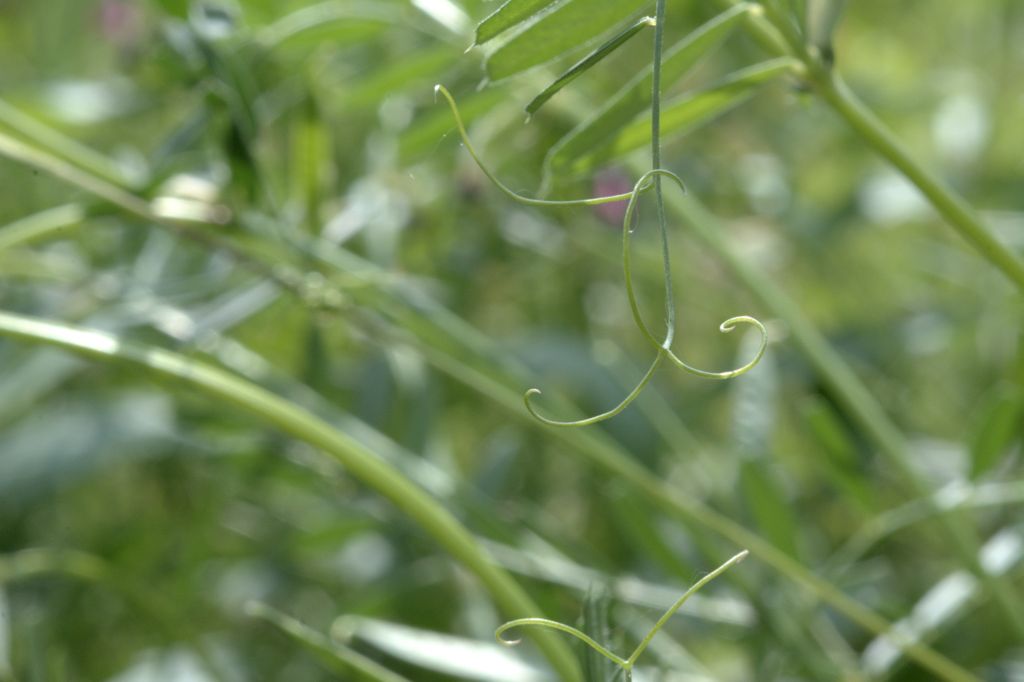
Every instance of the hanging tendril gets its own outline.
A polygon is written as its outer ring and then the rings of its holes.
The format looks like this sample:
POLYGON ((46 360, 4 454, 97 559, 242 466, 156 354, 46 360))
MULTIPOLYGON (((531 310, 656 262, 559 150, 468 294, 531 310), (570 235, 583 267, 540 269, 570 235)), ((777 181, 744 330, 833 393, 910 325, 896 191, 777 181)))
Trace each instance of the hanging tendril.
POLYGON ((439 94, 446 100, 453 115, 459 133, 464 146, 476 164, 488 179, 500 190, 511 198, 523 204, 539 206, 578 206, 583 205, 590 206, 627 200, 632 196, 633 192, 591 198, 560 200, 549 200, 533 198, 517 193, 501 181, 482 161, 471 141, 454 98, 445 86, 437 83, 434 87, 435 97, 439 94))
MULTIPOLYGON (((660 341, 655 337, 646 324, 641 314, 632 279, 631 242, 632 227, 636 214, 638 188, 649 185, 654 177, 665 177, 677 185, 682 192, 686 192, 685 185, 678 175, 665 169, 653 169, 644 174, 637 182, 629 200, 623 222, 623 267, 627 297, 635 324, 654 346, 664 349, 668 357, 674 364, 688 373, 705 378, 718 379, 727 379, 741 375, 753 368, 760 360, 767 348, 768 336, 765 326, 758 319, 748 316, 738 316, 727 319, 718 327, 722 333, 731 332, 737 324, 746 324, 757 328, 760 334, 760 341, 758 350, 750 361, 735 369, 717 372, 700 369, 689 364, 679 358, 670 348, 672 337, 667 332, 665 340, 660 341)), ((664 270, 666 291, 672 289, 671 270, 664 270)))
POLYGON ((738 376, 752 369, 766 352, 768 338, 767 330, 761 322, 750 316, 737 316, 725 320, 718 329, 726 334, 740 324, 755 326, 760 333, 760 345, 753 359, 738 368, 719 372, 700 369, 683 361, 671 349, 675 331, 675 312, 669 242, 661 183, 662 177, 672 181, 685 194, 686 188, 679 176, 661 167, 660 128, 660 95, 661 55, 665 9, 664 0, 658 0, 655 33, 651 128, 653 169, 643 174, 628 193, 581 199, 563 200, 536 199, 519 194, 500 181, 483 162, 471 142, 454 98, 444 85, 435 85, 435 95, 440 94, 447 101, 465 148, 486 177, 505 194, 521 203, 538 206, 567 206, 596 205, 628 200, 623 222, 623 267, 630 309, 636 326, 658 350, 648 370, 627 396, 614 408, 593 416, 576 420, 561 421, 540 415, 532 403, 533 397, 543 394, 538 388, 529 388, 523 397, 526 410, 538 420, 551 426, 566 427, 586 426, 604 421, 621 413, 641 394, 665 358, 687 373, 705 378, 726 379, 738 376), (659 341, 644 321, 640 310, 632 280, 631 237, 639 196, 651 188, 655 189, 662 251, 666 329, 664 339, 659 341))

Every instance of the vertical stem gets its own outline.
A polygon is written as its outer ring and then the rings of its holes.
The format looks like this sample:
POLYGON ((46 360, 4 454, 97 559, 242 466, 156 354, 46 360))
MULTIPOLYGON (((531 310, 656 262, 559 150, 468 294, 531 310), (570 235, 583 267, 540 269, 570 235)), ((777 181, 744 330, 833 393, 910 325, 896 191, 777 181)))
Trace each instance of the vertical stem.
MULTIPOLYGON (((660 105, 663 40, 666 7, 666 0, 657 0, 656 8, 652 84, 652 108, 651 113, 652 165, 655 170, 661 170, 660 105)), ((660 173, 653 177, 655 192, 660 235, 662 243, 663 266, 664 270, 666 334, 663 344, 665 348, 670 347, 674 336, 675 324, 675 313, 666 215, 660 173)))

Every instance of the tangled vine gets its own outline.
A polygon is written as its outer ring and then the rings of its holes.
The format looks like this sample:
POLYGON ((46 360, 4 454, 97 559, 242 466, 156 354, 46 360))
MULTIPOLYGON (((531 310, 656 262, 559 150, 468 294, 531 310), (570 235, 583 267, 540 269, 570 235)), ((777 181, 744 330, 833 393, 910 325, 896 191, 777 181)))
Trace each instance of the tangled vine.
POLYGON ((658 0, 653 24, 655 29, 651 118, 651 148, 653 168, 641 176, 628 193, 568 200, 552 200, 527 197, 513 190, 501 181, 483 162, 471 141, 455 100, 447 88, 439 84, 435 86, 435 95, 440 94, 448 103, 465 148, 482 172, 498 189, 517 202, 528 205, 546 207, 589 206, 628 200, 622 227, 622 262, 627 296, 635 325, 656 349, 656 354, 648 369, 630 393, 616 406, 604 412, 583 419, 562 421, 539 414, 532 400, 542 392, 537 388, 531 388, 524 393, 524 405, 531 415, 545 424, 561 427, 591 425, 611 418, 621 413, 641 394, 662 362, 667 359, 684 372, 709 379, 726 379, 738 376, 750 370, 759 362, 767 347, 768 335, 765 326, 755 318, 746 315, 729 318, 720 325, 720 331, 727 334, 740 324, 754 326, 760 333, 759 349, 750 361, 735 369, 717 372, 700 369, 682 360, 672 349, 675 332, 675 310, 667 224, 662 188, 662 178, 667 179, 685 194, 685 185, 678 175, 661 166, 660 115, 661 65, 665 7, 665 0, 658 0), (662 253, 666 329, 663 339, 657 338, 643 318, 632 281, 631 244, 639 197, 651 189, 655 192, 662 253))

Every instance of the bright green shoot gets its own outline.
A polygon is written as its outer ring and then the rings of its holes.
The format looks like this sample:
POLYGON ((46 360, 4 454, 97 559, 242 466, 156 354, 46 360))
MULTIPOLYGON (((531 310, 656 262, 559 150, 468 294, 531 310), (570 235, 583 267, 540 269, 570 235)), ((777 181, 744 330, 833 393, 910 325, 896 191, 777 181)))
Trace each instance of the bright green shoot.
POLYGON ((636 663, 655 636, 692 595, 734 565, 739 563, 747 557, 749 551, 745 550, 734 556, 698 581, 691 587, 664 613, 644 637, 629 656, 624 658, 611 651, 580 630, 560 622, 542 618, 522 618, 507 622, 497 629, 495 635, 500 643, 507 646, 514 646, 520 643, 521 639, 507 639, 502 636, 513 628, 539 627, 563 632, 578 639, 623 669, 626 682, 632 679, 632 671, 636 663))

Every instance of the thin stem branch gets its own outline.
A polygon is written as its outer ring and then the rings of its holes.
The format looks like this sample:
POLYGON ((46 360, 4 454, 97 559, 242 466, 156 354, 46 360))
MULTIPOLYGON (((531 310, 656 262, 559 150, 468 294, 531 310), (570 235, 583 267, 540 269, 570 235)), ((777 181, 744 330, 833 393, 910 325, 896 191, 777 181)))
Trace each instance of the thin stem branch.
MULTIPOLYGON (((113 335, 0 311, 0 335, 37 343, 47 344, 100 360, 122 362, 151 374, 177 380, 207 396, 238 408, 325 452, 344 465, 350 474, 389 500, 415 522, 454 558, 475 574, 501 608, 511 615, 522 616, 538 612, 539 608, 513 579, 493 562, 468 531, 449 511, 395 468, 359 442, 302 408, 252 383, 211 365, 162 349, 126 342, 113 335)), ((538 638, 538 645, 564 680, 580 680, 579 668, 570 649, 555 637, 538 638)))
MULTIPOLYGON (((662 170, 661 145, 661 85, 663 42, 666 10, 666 0, 658 0, 656 6, 654 47, 652 76, 651 145, 652 166, 655 171, 662 170)), ((662 244, 665 296, 665 313, 666 333, 663 345, 666 349, 672 345, 675 329, 675 312, 667 224, 661 178, 660 173, 653 176, 660 236, 662 244)))

